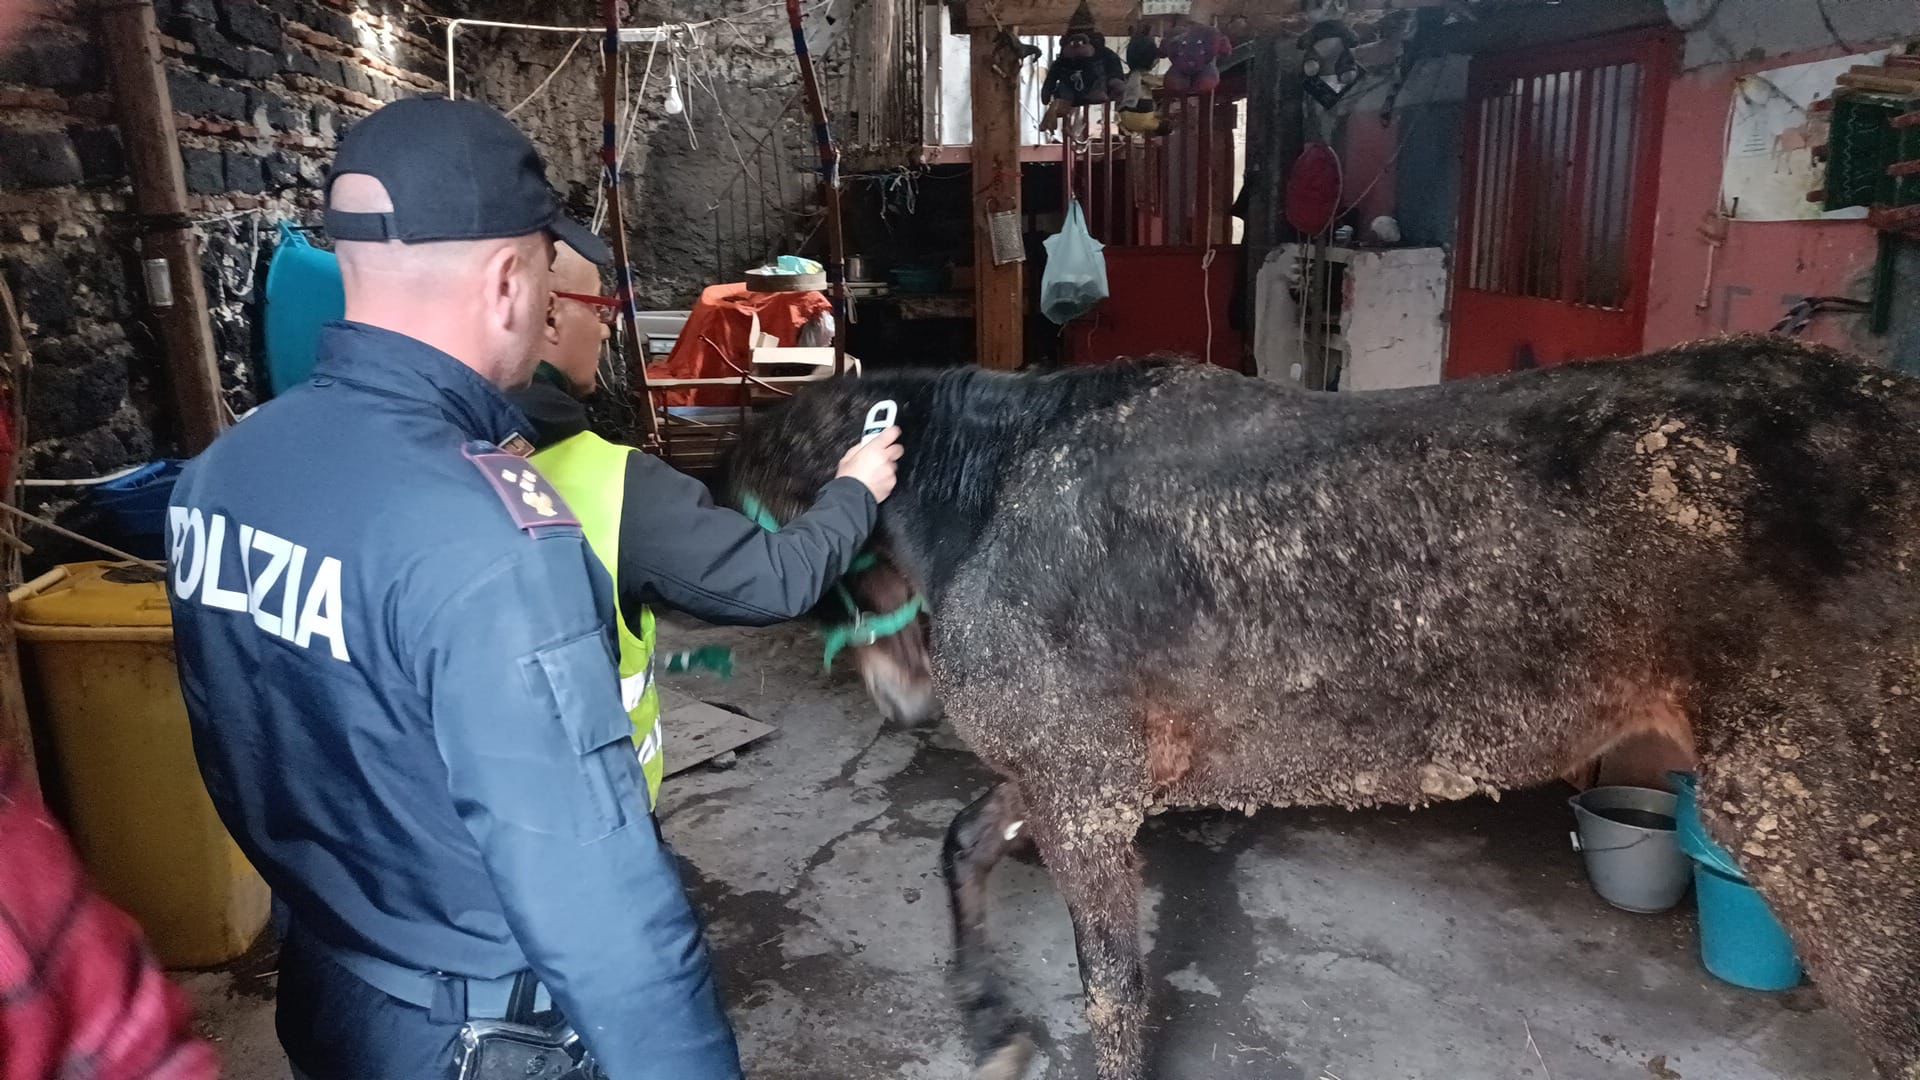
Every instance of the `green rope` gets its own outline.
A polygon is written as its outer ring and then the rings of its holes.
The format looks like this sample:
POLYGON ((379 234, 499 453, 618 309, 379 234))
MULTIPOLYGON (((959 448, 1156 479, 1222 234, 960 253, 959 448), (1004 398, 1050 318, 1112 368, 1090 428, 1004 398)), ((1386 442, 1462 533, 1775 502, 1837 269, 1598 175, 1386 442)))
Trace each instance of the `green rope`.
MULTIPOLYGON (((861 609, 845 585, 844 578, 834 588, 853 620, 850 624, 831 625, 823 633, 823 668, 829 672, 837 655, 848 647, 864 647, 900 633, 912 625, 924 607, 922 598, 916 594, 906 603, 888 613, 869 615, 861 609)), ((748 494, 741 499, 743 514, 767 532, 778 532, 781 524, 755 496, 748 494)), ((847 568, 847 575, 871 569, 879 562, 872 551, 863 551, 855 556, 847 568)))
POLYGON ((863 613, 857 614, 852 625, 837 625, 828 628, 824 636, 823 667, 830 672, 837 654, 850 646, 869 646, 880 640, 899 634, 911 625, 922 610, 922 598, 916 595, 905 604, 889 613, 868 617, 863 613))

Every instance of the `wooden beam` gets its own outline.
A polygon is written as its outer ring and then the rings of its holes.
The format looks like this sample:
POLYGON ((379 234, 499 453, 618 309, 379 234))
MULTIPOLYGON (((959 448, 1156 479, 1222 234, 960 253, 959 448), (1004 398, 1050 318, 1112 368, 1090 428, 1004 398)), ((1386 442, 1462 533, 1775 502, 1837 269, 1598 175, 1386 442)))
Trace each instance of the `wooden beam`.
MULTIPOLYGON (((1080 0, 959 0, 960 12, 969 31, 1005 27, 1028 35, 1063 34, 1080 0)), ((1268 0, 1250 5, 1233 0, 1194 0, 1190 17, 1199 22, 1224 24, 1231 16, 1247 17, 1250 33, 1305 29, 1302 0, 1268 0)), ((1132 25, 1140 18, 1140 0, 1087 0, 1097 28, 1111 39, 1108 44, 1119 52, 1132 25)), ((1445 0, 1367 0, 1376 7, 1413 6, 1441 3, 1445 0)))
POLYGON ((1010 210, 1021 220, 1021 192, 1020 135, 1017 94, 1020 65, 1015 57, 1001 47, 1001 36, 996 29, 975 29, 970 36, 973 150, 972 155, 976 344, 976 362, 986 367, 1011 370, 1023 366, 1025 290, 1024 261, 995 265, 988 223, 992 213, 1010 210))
MULTIPOLYGON (((1002 26, 1028 34, 1058 34, 1063 33, 1080 0, 966 0, 965 9, 967 25, 971 31, 992 30, 1002 26)), ((1139 0, 1087 0, 1096 24, 1107 36, 1124 36, 1140 10, 1139 0)))
MULTIPOLYGON (((1839 76, 1836 81, 1840 86, 1914 99, 1920 99, 1920 78, 1890 77, 1880 74, 1860 73, 1864 70, 1856 67, 1855 72, 1839 76)), ((1877 71, 1878 69, 1863 69, 1866 71, 1877 71)))
POLYGON ((143 239, 142 264, 165 268, 154 275, 166 289, 148 289, 148 302, 161 333, 182 453, 193 456, 206 448, 220 432, 224 419, 215 348, 197 247, 187 217, 189 208, 172 102, 159 43, 154 9, 150 0, 114 0, 100 5, 100 18, 121 137, 125 147, 143 239))
MULTIPOLYGON (((927 166, 971 164, 973 157, 972 146, 968 144, 927 146, 922 149, 922 163, 927 166)), ((1064 143, 1048 143, 1033 145, 1024 145, 1019 148, 1020 160, 1024 163, 1057 165, 1062 163, 1064 156, 1064 143)))

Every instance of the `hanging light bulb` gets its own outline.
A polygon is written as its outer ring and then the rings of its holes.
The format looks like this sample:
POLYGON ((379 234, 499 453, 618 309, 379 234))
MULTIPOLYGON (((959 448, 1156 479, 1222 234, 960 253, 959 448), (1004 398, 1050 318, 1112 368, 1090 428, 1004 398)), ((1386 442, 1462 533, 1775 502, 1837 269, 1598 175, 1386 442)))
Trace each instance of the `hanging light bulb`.
POLYGON ((670 116, 680 115, 684 110, 684 104, 680 95, 676 73, 670 69, 669 76, 669 82, 663 105, 664 112, 670 116))

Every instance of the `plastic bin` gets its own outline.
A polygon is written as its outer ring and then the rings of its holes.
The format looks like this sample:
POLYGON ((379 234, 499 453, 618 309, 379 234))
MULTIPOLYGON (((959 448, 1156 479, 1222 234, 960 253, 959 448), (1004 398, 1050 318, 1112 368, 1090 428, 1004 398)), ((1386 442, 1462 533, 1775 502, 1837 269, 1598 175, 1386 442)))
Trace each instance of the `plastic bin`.
POLYGON ((1791 990, 1801 982, 1803 972, 1792 940, 1759 893, 1744 879, 1726 875, 1706 864, 1694 862, 1694 878, 1699 909, 1700 948, 1703 965, 1716 977, 1743 988, 1761 991, 1791 990))
POLYGON ((114 541, 129 554, 157 560, 164 559, 166 505, 185 462, 162 458, 120 478, 101 484, 92 491, 92 505, 105 516, 114 541))
POLYGON ((267 923, 270 891, 226 832, 201 781, 176 673, 170 613, 160 574, 103 562, 66 565, 14 593, 13 614, 24 665, 38 691, 39 721, 50 749, 48 767, 59 782, 76 848, 105 895, 140 921, 162 963, 175 967, 202 967, 228 962, 246 951, 267 923))
POLYGON ((1697 778, 1690 772, 1672 771, 1667 774, 1674 787, 1677 799, 1675 812, 1678 844, 1681 851, 1690 858, 1727 876, 1744 880, 1744 874, 1733 856, 1708 836, 1698 810, 1697 799, 1697 778))
POLYGON ((1699 916, 1701 956, 1704 966, 1718 978, 1744 988, 1766 991, 1789 990, 1801 982, 1802 968, 1789 935, 1730 854, 1707 835, 1698 810, 1696 777, 1692 773, 1670 772, 1679 797, 1676 806, 1678 846, 1691 859, 1699 916))
POLYGON ((344 285, 334 252, 313 246, 305 233, 284 221, 278 224, 278 243, 267 272, 263 319, 268 381, 272 394, 279 395, 307 380, 315 364, 320 330, 326 322, 344 317, 344 285))

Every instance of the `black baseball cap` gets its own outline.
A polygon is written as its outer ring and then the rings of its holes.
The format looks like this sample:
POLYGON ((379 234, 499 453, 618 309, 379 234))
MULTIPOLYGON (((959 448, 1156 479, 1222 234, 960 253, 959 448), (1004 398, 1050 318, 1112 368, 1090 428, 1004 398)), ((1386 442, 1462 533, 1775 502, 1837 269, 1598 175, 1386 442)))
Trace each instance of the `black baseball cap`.
POLYGON ((503 238, 545 231, 597 265, 609 265, 613 258, 606 244, 584 226, 563 215, 560 201, 547 180, 544 164, 534 144, 499 111, 480 101, 421 97, 396 100, 355 123, 339 143, 329 180, 350 172, 371 176, 384 186, 393 204, 392 212, 349 212, 326 208, 325 229, 334 240, 413 243, 503 238))

